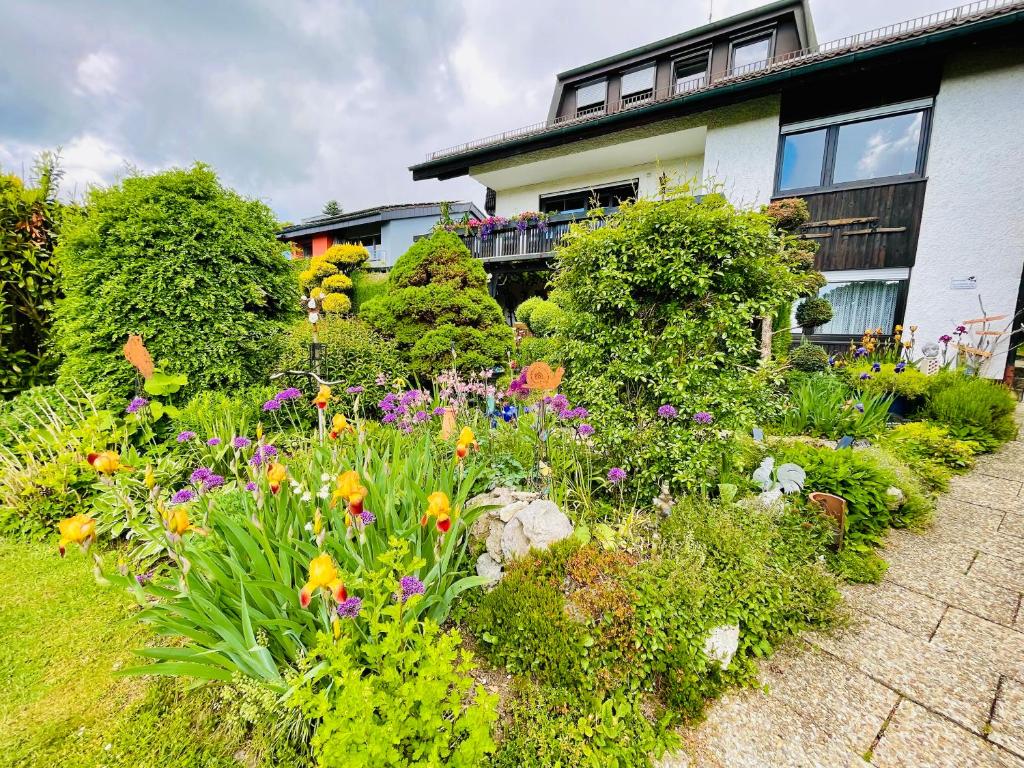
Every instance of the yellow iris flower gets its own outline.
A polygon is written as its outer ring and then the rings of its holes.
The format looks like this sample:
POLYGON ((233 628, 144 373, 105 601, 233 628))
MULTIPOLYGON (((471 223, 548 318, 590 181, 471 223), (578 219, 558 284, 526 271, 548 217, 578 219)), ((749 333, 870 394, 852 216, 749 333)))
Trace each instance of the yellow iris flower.
POLYGON ((268 465, 267 472, 267 476, 271 492, 275 494, 279 491, 281 484, 287 476, 287 469, 284 465, 277 462, 272 462, 268 465))
POLYGON ((331 388, 326 385, 321 385, 317 394, 313 401, 313 403, 317 408, 324 409, 326 408, 331 398, 331 388))
POLYGON ((436 528, 442 533, 446 533, 450 530, 452 519, 450 500, 445 492, 439 491, 435 491, 428 496, 428 507, 420 521, 421 526, 425 526, 431 517, 436 518, 436 528))
POLYGON ((73 543, 85 549, 91 544, 95 537, 96 520, 82 513, 58 522, 58 528, 60 535, 60 539, 58 547, 62 558, 65 554, 67 545, 73 543))
POLYGON ((309 606, 314 591, 321 589, 329 591, 339 604, 347 599, 347 592, 342 581, 339 577, 337 569, 331 557, 325 552, 310 561, 308 572, 310 576, 300 592, 300 603, 304 609, 309 606))
POLYGON ((119 471, 131 471, 132 468, 121 464, 120 455, 114 451, 108 450, 96 453, 90 453, 87 458, 88 463, 101 474, 106 475, 111 475, 119 471))

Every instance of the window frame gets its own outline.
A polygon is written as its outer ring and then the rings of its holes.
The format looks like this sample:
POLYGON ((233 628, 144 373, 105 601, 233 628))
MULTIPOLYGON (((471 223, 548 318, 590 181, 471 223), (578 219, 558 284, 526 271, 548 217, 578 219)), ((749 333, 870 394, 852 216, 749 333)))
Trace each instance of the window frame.
POLYGON ((672 94, 676 96, 692 92, 692 91, 679 92, 678 88, 678 80, 677 71, 680 67, 687 66, 694 66, 703 63, 704 67, 704 88, 710 83, 711 49, 708 48, 703 50, 695 52, 688 52, 672 58, 670 63, 671 69, 671 84, 672 94))
POLYGON ((774 197, 793 196, 822 192, 878 186, 926 179, 928 151, 934 105, 934 99, 930 98, 893 105, 781 126, 777 147, 774 192, 774 197), (919 112, 923 114, 914 172, 834 183, 835 162, 840 128, 844 126, 919 112), (809 133, 825 129, 826 135, 821 174, 818 185, 802 187, 781 188, 785 143, 787 136, 809 133))
POLYGON ((762 39, 768 38, 768 52, 762 67, 755 68, 750 65, 743 65, 750 68, 744 70, 743 74, 754 72, 762 68, 767 68, 775 55, 777 39, 777 27, 772 25, 747 32, 743 34, 730 39, 727 63, 726 76, 732 76, 736 67, 734 61, 735 49, 762 39))
MULTIPOLYGON (((877 282, 898 282, 898 286, 892 321, 893 327, 904 324, 912 270, 909 266, 897 268, 880 268, 860 270, 853 269, 849 270, 827 271, 822 274, 826 277, 826 285, 836 283, 877 282)), ((861 338, 863 330, 855 333, 845 334, 812 334, 809 339, 816 343, 827 345, 846 345, 851 341, 861 338)), ((799 327, 791 327, 790 332, 794 341, 800 338, 802 331, 799 327)), ((814 296, 821 295, 819 290, 814 296)))
POLYGON ((585 115, 594 113, 598 110, 607 110, 608 105, 609 77, 602 77, 574 85, 574 96, 575 102, 574 113, 574 117, 579 117, 581 110, 585 111, 585 115), (603 84, 604 90, 603 99, 599 102, 593 102, 581 108, 579 101, 579 91, 584 88, 599 84, 603 84))
MULTIPOLYGON (((544 198, 555 198, 583 193, 587 193, 587 200, 602 190, 606 190, 618 187, 631 186, 633 190, 633 199, 637 199, 639 195, 639 178, 626 179, 589 186, 546 193, 538 195, 538 211, 544 211, 544 198)), ((570 215, 573 213, 558 212, 550 215, 570 215)), ((588 208, 583 208, 584 213, 594 209, 588 208)))
POLYGON ((628 98, 634 98, 634 103, 644 100, 637 97, 647 92, 647 99, 653 98, 656 90, 657 82, 657 61, 650 61, 625 70, 619 73, 620 89, 619 101, 624 101, 628 98), (652 70, 651 84, 649 87, 630 92, 626 92, 622 85, 625 76, 648 69, 652 70))

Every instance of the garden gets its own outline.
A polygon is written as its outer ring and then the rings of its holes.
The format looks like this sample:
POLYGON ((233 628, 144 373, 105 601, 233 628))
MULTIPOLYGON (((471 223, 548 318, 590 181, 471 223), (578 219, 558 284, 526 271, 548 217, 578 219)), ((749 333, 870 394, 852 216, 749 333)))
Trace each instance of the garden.
POLYGON ((679 733, 727 689, 758 684, 758 665, 802 632, 841 625, 843 582, 877 582, 884 576, 886 531, 924 528, 950 478, 1015 436, 1015 399, 1004 385, 973 375, 960 350, 975 330, 964 324, 939 340, 918 338, 916 326, 869 329, 846 350, 830 353, 792 335, 829 322, 811 243, 792 234, 808 215, 798 199, 741 211, 717 193, 696 197, 685 188, 623 206, 599 225, 576 222, 560 246, 545 294, 520 304, 512 330, 488 290, 488 276, 447 221, 413 244, 383 280, 364 270, 365 249, 340 244, 311 259, 290 259, 271 210, 226 188, 206 165, 130 177, 71 206, 55 200, 59 169, 44 161, 32 183, 0 175, 4 378, 0 420, 0 645, 6 694, 0 706, 0 763, 97 766, 650 766, 682 743, 679 733))

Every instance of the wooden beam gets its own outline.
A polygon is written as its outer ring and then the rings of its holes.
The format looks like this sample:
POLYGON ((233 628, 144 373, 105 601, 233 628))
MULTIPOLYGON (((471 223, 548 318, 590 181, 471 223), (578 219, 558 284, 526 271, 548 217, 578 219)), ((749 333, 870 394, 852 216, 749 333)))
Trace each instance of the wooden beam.
POLYGON ((960 344, 962 345, 958 345, 960 350, 966 353, 975 355, 986 358, 991 357, 992 352, 960 344))
POLYGON ((906 227, 875 227, 867 229, 847 231, 842 233, 843 237, 858 235, 881 234, 902 232, 906 231, 906 227))
POLYGON ((833 237, 833 233, 806 233, 801 235, 801 239, 825 239, 833 237))
POLYGON ((962 321, 962 325, 969 325, 1005 319, 1008 315, 1002 314, 1000 315, 990 316, 962 321))
POLYGON ((854 224, 861 224, 879 221, 879 217, 875 216, 857 217, 810 222, 801 225, 801 228, 806 228, 842 226, 854 224))
POLYGON ((994 336, 998 337, 1004 335, 1006 331, 979 331, 977 335, 984 336, 994 336))

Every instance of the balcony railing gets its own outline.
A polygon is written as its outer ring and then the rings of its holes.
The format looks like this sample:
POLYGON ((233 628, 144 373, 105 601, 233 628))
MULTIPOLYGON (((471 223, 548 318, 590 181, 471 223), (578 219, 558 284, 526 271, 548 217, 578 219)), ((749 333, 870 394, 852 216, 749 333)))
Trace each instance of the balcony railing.
POLYGON ((1018 10, 1024 9, 1024 0, 979 0, 961 6, 823 43, 816 46, 781 54, 769 59, 729 69, 708 81, 701 81, 681 89, 673 87, 654 90, 649 97, 639 100, 632 96, 600 107, 581 110, 572 115, 536 123, 428 153, 426 158, 428 162, 521 138, 537 135, 569 125, 597 119, 609 114, 656 102, 680 99, 747 79, 751 79, 780 70, 788 69, 854 51, 872 47, 1018 10))
MULTIPOLYGON (((543 227, 537 224, 531 224, 522 229, 513 224, 505 228, 495 230, 484 236, 478 233, 460 234, 461 238, 475 258, 481 259, 485 264, 496 264, 507 262, 537 260, 550 257, 558 244, 569 230, 572 223, 584 219, 585 215, 561 214, 550 218, 543 227)), ((597 217, 586 219, 595 227, 603 226, 604 219, 597 217)))

